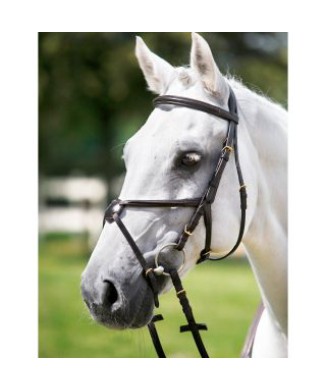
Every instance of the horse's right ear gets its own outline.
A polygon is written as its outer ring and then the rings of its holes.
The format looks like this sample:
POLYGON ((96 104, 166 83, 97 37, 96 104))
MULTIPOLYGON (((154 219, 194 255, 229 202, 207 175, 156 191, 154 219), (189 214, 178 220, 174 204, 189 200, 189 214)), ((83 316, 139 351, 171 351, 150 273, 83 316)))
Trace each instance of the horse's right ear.
POLYGON ((136 36, 136 47, 135 51, 138 62, 146 80, 148 86, 151 91, 158 94, 162 94, 166 92, 167 89, 175 74, 175 70, 169 63, 150 51, 140 36, 136 36))
POLYGON ((211 94, 215 96, 219 99, 220 103, 227 101, 229 93, 229 89, 227 83, 218 68, 213 56, 210 48, 208 44, 205 39, 196 33, 192 33, 191 63, 191 67, 198 73, 205 89, 211 94))

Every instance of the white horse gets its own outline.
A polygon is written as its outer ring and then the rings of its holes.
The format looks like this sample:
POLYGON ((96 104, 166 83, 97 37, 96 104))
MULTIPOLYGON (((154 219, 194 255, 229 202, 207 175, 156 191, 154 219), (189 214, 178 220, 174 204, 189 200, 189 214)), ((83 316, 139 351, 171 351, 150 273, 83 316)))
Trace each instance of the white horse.
MULTIPOLYGON (((234 79, 223 76, 217 67, 208 44, 200 35, 193 33, 189 67, 176 68, 150 51, 139 36, 136 41, 136 55, 150 90, 156 94, 176 95, 196 99, 219 106, 227 110, 230 85, 238 102, 239 119, 238 138, 240 161, 248 192, 247 218, 243 243, 259 288, 265 309, 259 323, 254 343, 252 357, 287 357, 287 113, 282 107, 251 91, 234 79)), ((154 109, 144 126, 126 143, 123 156, 126 167, 126 175, 119 199, 179 199, 200 197, 211 176, 227 130, 227 121, 202 112, 183 107, 168 110, 154 109)), ((82 276, 82 294, 94 318, 104 325, 121 329, 141 327, 149 323, 153 310, 153 295, 142 274, 142 269, 133 252, 116 225, 106 223, 88 264, 82 276)), ((163 244, 173 242, 189 219, 191 211, 185 208, 145 208, 126 208, 121 217, 147 261, 151 261, 163 244)), ((237 177, 232 154, 226 167, 212 209, 213 228, 212 250, 219 253, 231 249, 238 233, 240 219, 237 177)), ((181 277, 194 266, 205 239, 205 227, 202 220, 185 246, 186 261, 181 273, 181 277)), ((160 293, 172 287, 168 281, 160 285, 160 293)))

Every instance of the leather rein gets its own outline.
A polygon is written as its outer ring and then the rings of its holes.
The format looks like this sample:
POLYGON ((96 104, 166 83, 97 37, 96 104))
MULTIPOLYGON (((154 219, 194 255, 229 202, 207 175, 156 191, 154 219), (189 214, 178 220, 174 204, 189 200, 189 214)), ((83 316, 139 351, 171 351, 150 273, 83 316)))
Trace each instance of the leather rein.
MULTIPOLYGON (((216 167, 204 192, 200 198, 191 198, 172 200, 124 200, 116 199, 112 201, 105 211, 103 226, 105 222, 116 223, 135 255, 143 269, 143 273, 153 293, 155 306, 159 307, 158 293, 159 293, 157 279, 163 275, 171 277, 172 282, 188 324, 180 327, 180 332, 190 331, 193 337, 201 357, 205 358, 209 357, 202 340, 199 330, 207 330, 207 325, 196 323, 186 292, 183 287, 177 269, 173 266, 160 265, 160 253, 165 248, 170 247, 174 250, 183 252, 188 239, 192 235, 202 216, 206 229, 206 235, 204 247, 199 256, 198 263, 208 260, 218 261, 226 258, 236 250, 241 242, 245 226, 247 202, 247 193, 242 174, 239 160, 237 136, 238 115, 236 98, 231 88, 228 103, 229 111, 208 103, 193 99, 171 95, 162 95, 153 100, 154 106, 171 105, 202 111, 223 119, 229 122, 227 133, 216 167), (168 208, 177 207, 193 208, 194 212, 175 243, 167 244, 160 249, 155 260, 155 268, 147 263, 141 251, 120 217, 122 210, 127 207, 138 208, 164 207, 168 208), (232 152, 233 152, 239 185, 240 203, 241 216, 238 237, 233 247, 225 254, 221 256, 214 256, 211 251, 212 219, 211 206, 215 199, 223 172, 232 152)), ((163 319, 162 315, 154 315, 148 327, 158 357, 162 358, 166 357, 155 326, 155 322, 163 319)))

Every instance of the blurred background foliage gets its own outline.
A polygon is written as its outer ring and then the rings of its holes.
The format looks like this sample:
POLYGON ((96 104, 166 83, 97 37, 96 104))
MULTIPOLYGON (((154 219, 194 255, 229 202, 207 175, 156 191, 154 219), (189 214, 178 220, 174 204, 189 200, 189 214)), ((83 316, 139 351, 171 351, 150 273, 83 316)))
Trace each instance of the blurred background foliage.
MULTIPOLYGON (((152 50, 176 66, 188 64, 191 41, 190 33, 65 33, 51 33, 39 33, 39 165, 41 175, 63 175, 72 174, 101 175, 108 180, 123 171, 123 166, 120 158, 123 144, 143 123, 150 112, 152 96, 146 89, 145 81, 134 56, 135 35, 140 35, 152 50)), ((235 75, 250 87, 260 91, 275 100, 286 106, 287 102, 287 33, 201 33, 209 43, 222 72, 235 75)))
MULTIPOLYGON (((121 332, 108 330, 92 321, 81 297, 79 284, 81 275, 100 231, 105 199, 101 202, 92 200, 100 196, 94 181, 82 181, 89 178, 102 178, 102 188, 108 188, 103 198, 117 197, 117 182, 124 170, 121 158, 123 144, 144 122, 152 109, 152 95, 148 92, 134 55, 135 35, 140 35, 152 50, 175 66, 188 65, 191 42, 191 33, 39 33, 39 160, 40 186, 39 301, 39 357, 154 357, 155 353, 146 329, 121 332)), ((212 357, 238 357, 248 328, 255 312, 260 298, 250 267, 243 257, 234 257, 224 263, 204 263, 186 278, 185 282, 198 321, 207 323, 210 330, 202 335, 212 357)), ((287 33, 201 33, 209 43, 221 71, 241 79, 249 87, 254 89, 287 106, 287 33)), ((178 336, 178 328, 184 321, 174 293, 170 292, 161 299, 161 309, 167 320, 158 325, 168 354, 173 357, 197 357, 191 337, 178 336)))

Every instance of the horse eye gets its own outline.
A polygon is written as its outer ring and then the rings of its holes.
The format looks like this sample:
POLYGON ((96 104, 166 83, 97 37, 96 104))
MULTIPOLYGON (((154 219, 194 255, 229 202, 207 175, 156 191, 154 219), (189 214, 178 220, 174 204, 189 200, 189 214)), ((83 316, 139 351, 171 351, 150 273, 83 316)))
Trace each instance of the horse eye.
POLYGON ((188 152, 182 156, 181 163, 183 165, 189 167, 191 167, 197 164, 198 164, 201 159, 201 155, 195 152, 188 152))

